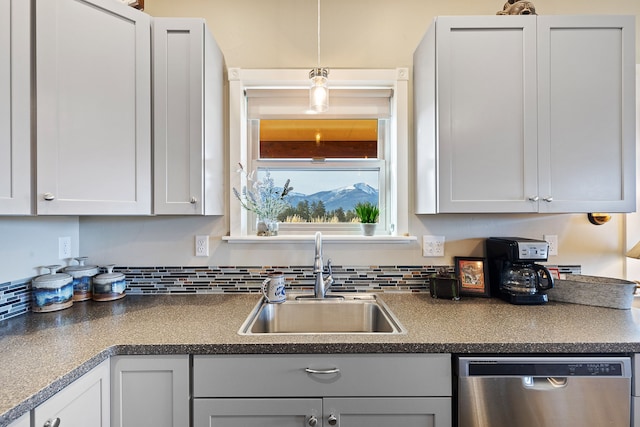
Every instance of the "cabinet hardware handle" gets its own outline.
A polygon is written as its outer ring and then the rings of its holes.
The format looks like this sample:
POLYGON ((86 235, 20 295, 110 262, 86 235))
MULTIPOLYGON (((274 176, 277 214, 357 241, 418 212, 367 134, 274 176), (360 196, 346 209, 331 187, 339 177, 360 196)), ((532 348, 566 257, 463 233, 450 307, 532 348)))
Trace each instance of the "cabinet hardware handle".
POLYGON ((316 417, 314 416, 310 416, 307 422, 310 427, 314 427, 316 426, 318 421, 316 417))
POLYGON ((338 425, 337 424, 337 419, 335 415, 333 414, 331 414, 328 418, 328 424, 332 426, 338 425))
POLYGON ((190 202, 192 204, 196 204, 197 202, 197 198, 195 197, 191 197, 190 202))
POLYGON ((50 419, 45 422, 43 426, 44 427, 58 427, 60 424, 60 418, 56 418, 54 419, 50 419))
POLYGON ((548 196, 542 199, 546 202, 551 202, 553 201, 553 197, 552 196, 548 196))
POLYGON ((322 374, 320 375, 327 374, 333 374, 340 373, 340 369, 338 368, 320 369, 320 370, 309 368, 305 368, 305 372, 312 374, 322 374))
POLYGON ((531 196, 527 199, 529 199, 529 201, 535 202, 539 200, 539 197, 537 196, 531 196))
POLYGON ((53 201, 55 198, 55 196, 51 193, 48 192, 43 194, 43 197, 45 201, 53 201))

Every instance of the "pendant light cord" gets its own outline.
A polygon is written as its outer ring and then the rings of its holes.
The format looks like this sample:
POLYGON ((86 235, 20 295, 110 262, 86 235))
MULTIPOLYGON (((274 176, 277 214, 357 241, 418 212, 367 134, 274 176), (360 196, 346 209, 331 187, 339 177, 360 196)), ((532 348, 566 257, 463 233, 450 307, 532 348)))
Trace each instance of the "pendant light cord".
POLYGON ((321 32, 320 27, 320 0, 317 0, 317 66, 319 69, 321 65, 320 54, 320 41, 321 37, 320 36, 321 32))

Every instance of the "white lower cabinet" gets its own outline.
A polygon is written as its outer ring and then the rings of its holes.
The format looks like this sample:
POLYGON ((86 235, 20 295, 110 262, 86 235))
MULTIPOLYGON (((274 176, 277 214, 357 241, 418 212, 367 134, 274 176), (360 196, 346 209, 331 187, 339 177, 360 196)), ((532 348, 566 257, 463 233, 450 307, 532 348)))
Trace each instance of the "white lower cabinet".
POLYGON ((212 426, 231 427, 296 427, 307 425, 311 426, 314 419, 318 427, 322 424, 318 421, 322 414, 322 399, 279 398, 275 399, 264 398, 258 399, 205 399, 199 398, 194 400, 194 427, 212 426))
POLYGON ((105 361, 66 387, 33 410, 33 427, 40 427, 60 425, 62 427, 110 427, 110 381, 109 359, 105 361))
POLYGON ((227 427, 268 427, 333 426, 354 427, 358 426, 377 427, 451 427, 451 398, 412 398, 335 398, 313 399, 284 398, 270 399, 194 399, 194 427, 214 426, 227 427))
POLYGON ((450 354, 407 354, 389 355, 293 355, 193 356, 193 427, 215 426, 220 427, 306 426, 315 427, 339 426, 348 427, 360 426, 375 427, 450 427, 452 422, 450 354))
POLYGON ((8 425, 8 427, 31 427, 31 421, 30 414, 29 412, 24 414, 19 418, 8 425))
POLYGON ((189 413, 189 355, 152 355, 150 356, 112 356, 112 408, 112 427, 183 427, 190 426, 189 413))
POLYGON ((632 423, 630 424, 634 427, 640 427, 640 354, 634 354, 633 359, 633 372, 631 404, 631 408, 632 412, 631 417, 632 423))

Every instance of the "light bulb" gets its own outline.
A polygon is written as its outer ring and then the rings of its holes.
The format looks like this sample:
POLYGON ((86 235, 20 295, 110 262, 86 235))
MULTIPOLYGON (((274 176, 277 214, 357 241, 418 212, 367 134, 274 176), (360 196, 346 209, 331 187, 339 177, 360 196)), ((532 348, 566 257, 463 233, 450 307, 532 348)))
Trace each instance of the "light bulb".
POLYGON ((310 96, 310 108, 316 112, 326 112, 329 107, 329 92, 327 82, 328 69, 319 68, 311 71, 310 76, 311 81, 310 96))

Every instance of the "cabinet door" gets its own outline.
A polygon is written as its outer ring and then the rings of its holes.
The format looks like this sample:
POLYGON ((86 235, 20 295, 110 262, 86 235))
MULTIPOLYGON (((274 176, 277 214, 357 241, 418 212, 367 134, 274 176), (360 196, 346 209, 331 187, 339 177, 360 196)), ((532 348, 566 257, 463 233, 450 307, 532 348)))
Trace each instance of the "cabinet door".
POLYGON ((106 360, 33 410, 34 427, 42 427, 50 419, 52 423, 57 417, 60 421, 60 425, 66 427, 110 427, 110 403, 109 360, 106 360))
POLYGON ((553 198, 550 203, 540 202, 540 212, 630 212, 635 210, 635 43, 634 16, 539 16, 538 21, 538 67, 539 87, 540 199, 553 198))
POLYGON ((202 19, 176 18, 154 18, 153 23, 154 117, 154 213, 159 214, 181 214, 220 215, 224 214, 223 147, 224 138, 223 115, 223 57, 221 52, 202 19))
POLYGON ((30 413, 28 412, 24 414, 19 418, 8 425, 8 427, 31 427, 31 424, 30 413))
POLYGON ((146 14, 120 3, 109 0, 36 0, 37 162, 37 214, 151 214, 151 176, 150 19, 146 14))
POLYGON ((364 427, 450 427, 452 423, 451 398, 360 398, 328 398, 323 401, 323 426, 364 427))
POLYGON ((194 399, 194 412, 193 427, 285 427, 322 426, 320 419, 322 412, 322 399, 265 399, 194 399))
POLYGON ((112 361, 112 427, 156 427, 189 426, 189 355, 176 355, 174 356, 113 356, 112 361))
POLYGON ((438 212, 537 212, 537 152, 536 53, 536 18, 532 16, 520 16, 514 17, 495 16, 491 17, 439 17, 436 22, 437 129, 438 177, 438 212))
POLYGON ((23 0, 0 0, 0 214, 31 214, 31 134, 30 130, 31 122, 30 113, 31 109, 30 32, 30 2, 23 0))

